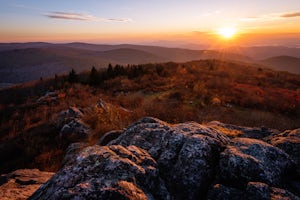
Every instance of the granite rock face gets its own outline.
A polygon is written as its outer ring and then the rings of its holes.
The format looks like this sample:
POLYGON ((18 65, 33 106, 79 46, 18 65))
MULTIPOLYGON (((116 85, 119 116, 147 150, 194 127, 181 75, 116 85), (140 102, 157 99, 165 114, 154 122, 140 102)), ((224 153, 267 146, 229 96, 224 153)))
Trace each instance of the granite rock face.
MULTIPOLYGON (((297 185, 299 181, 296 162, 299 156, 279 146, 276 147, 261 140, 238 137, 231 139, 221 132, 220 129, 216 129, 209 125, 203 125, 193 122, 172 125, 154 118, 144 118, 129 126, 124 132, 104 146, 97 145, 83 148, 86 144, 76 143, 70 146, 62 169, 38 190, 34 194, 30 199, 171 199, 283 199, 299 199, 297 192, 297 185), (292 174, 294 177, 293 182, 296 187, 291 187, 290 180, 292 174)), ((294 137, 294 131, 285 134, 274 133, 269 135, 279 137, 294 137)))
POLYGON ((218 160, 218 156, 225 146, 229 141, 229 138, 214 129, 192 122, 183 124, 171 125, 157 119, 151 118, 144 118, 131 126, 117 139, 108 144, 119 144, 125 146, 134 145, 146 150, 157 162, 160 173, 166 183, 168 189, 173 195, 174 199, 197 199, 206 194, 206 192, 214 177, 215 170, 218 160))
POLYGON ((114 145, 101 147, 97 145, 88 147, 79 153, 75 162, 71 165, 67 165, 37 191, 30 199, 116 199, 170 199, 169 193, 166 189, 164 183, 159 176, 159 172, 157 168, 157 164, 146 151, 134 146, 125 147, 118 145, 114 145))
POLYGON ((285 177, 289 172, 293 170, 294 164, 286 153, 280 149, 261 141, 255 139, 243 138, 234 138, 231 142, 221 154, 219 163, 220 177, 221 181, 237 187, 244 185, 251 181, 262 182, 275 186, 280 186, 283 182, 285 177))
POLYGON ((55 174, 51 172, 44 172, 40 171, 37 169, 20 169, 13 172, 6 174, 0 176, 0 199, 3 200, 17 200, 26 199, 32 195, 42 184, 49 180, 49 178, 55 174))

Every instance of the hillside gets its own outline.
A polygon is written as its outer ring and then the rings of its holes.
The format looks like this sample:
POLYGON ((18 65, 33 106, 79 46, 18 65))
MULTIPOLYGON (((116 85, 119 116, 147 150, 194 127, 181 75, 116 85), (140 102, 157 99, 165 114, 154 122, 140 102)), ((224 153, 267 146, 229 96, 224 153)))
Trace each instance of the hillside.
POLYGON ((13 43, 9 44, 0 44, 0 66, 1 80, 0 82, 3 86, 15 83, 20 83, 51 77, 55 75, 65 74, 73 68, 77 71, 81 72, 86 70, 93 66, 99 68, 107 66, 108 63, 125 65, 130 64, 139 64, 165 62, 169 61, 178 62, 184 62, 194 60, 215 58, 216 59, 223 59, 243 61, 247 61, 250 59, 238 54, 234 54, 215 51, 206 51, 159 47, 155 46, 127 45, 99 45, 80 43, 57 44, 45 43, 13 43))
POLYGON ((272 57, 261 61, 261 63, 269 67, 272 67, 272 69, 282 71, 288 71, 294 73, 300 74, 300 58, 288 56, 275 56, 277 57, 272 57))
MULTIPOLYGON (((135 141, 126 135, 131 134, 130 127, 140 124, 134 122, 146 116, 158 118, 165 122, 150 118, 144 119, 152 121, 149 128, 136 132, 135 134, 151 132, 153 123, 167 131, 154 139, 171 142, 173 138, 167 138, 163 135, 177 134, 179 138, 188 137, 181 141, 183 146, 191 145, 186 150, 194 148, 194 139, 205 137, 200 143, 210 141, 214 148, 207 148, 218 150, 208 156, 207 160, 216 159, 223 155, 222 160, 231 155, 222 145, 228 142, 228 137, 235 138, 240 136, 261 139, 264 143, 256 141, 233 139, 231 143, 233 148, 237 148, 240 143, 250 149, 259 146, 265 151, 276 150, 276 155, 286 155, 266 143, 280 146, 277 140, 270 142, 272 137, 284 131, 299 128, 300 120, 300 102, 299 85, 300 75, 260 68, 246 63, 211 59, 180 63, 170 62, 158 64, 128 65, 109 65, 106 69, 100 68, 93 68, 83 73, 72 73, 54 78, 41 80, 6 89, 0 90, 0 159, 2 163, 0 167, 0 174, 12 172, 14 170, 26 168, 37 168, 43 171, 57 172, 62 167, 67 164, 83 167, 72 159, 76 153, 87 146, 98 144, 105 145, 111 140, 120 136, 120 144, 130 143, 135 141), (201 127, 201 136, 193 135, 201 127), (213 130, 220 131, 217 136, 213 130), (180 124, 188 121, 195 121, 184 124, 180 124), (215 120, 223 122, 210 122, 215 120)), ((269 179, 255 179, 255 172, 247 181, 258 180, 266 184, 270 191, 277 191, 272 181, 276 181, 276 187, 284 189, 282 180, 275 180, 275 177, 285 177, 269 171, 267 167, 259 168, 273 178, 269 179)), ((198 189, 213 196, 221 192, 215 187, 212 192, 204 182, 212 186, 212 178, 205 179, 196 186, 193 197, 198 197, 198 189)), ((263 157, 254 158, 260 162, 260 166, 276 167, 284 172, 285 167, 268 161, 263 157)), ((116 155, 111 147, 88 147, 90 153, 104 150, 116 155)), ((34 198, 56 194, 56 190, 51 192, 47 189, 38 191, 34 198)), ((168 188, 172 188, 169 195, 178 195, 183 198, 191 190, 184 189, 183 197, 176 193, 176 189, 166 183, 168 188)), ((154 150, 149 152, 143 151, 142 155, 151 154, 147 159, 158 161, 154 150)), ((241 191, 239 195, 250 190, 243 188, 236 188, 239 183, 229 186, 241 191)), ((207 169, 209 172, 217 166, 218 160, 214 160, 207 169)), ((180 165, 177 169, 186 169, 187 173, 196 174, 188 169, 190 165, 180 165)), ((222 182, 216 182, 228 187, 226 179, 231 180, 231 175, 225 176, 222 182)), ((140 135, 141 141, 151 141, 146 135, 140 135)), ((131 150, 118 147, 118 151, 127 152, 131 150)), ((231 168, 233 174, 241 170, 231 168)), ((136 141, 136 151, 141 151, 136 141)), ((92 169, 88 165, 84 165, 84 169, 92 169)), ((154 134, 162 133, 155 128, 154 134)), ((187 156, 174 154, 178 158, 187 156)), ((152 165, 152 169, 163 170, 152 165)), ((90 170, 85 173, 94 176, 90 170)), ((242 184, 247 185, 246 181, 240 180, 242 184)), ((59 187, 55 182, 52 188, 59 187)), ((281 161, 289 163, 285 158, 281 161)), ((165 180, 163 175, 159 180, 165 180)), ((50 180, 49 185, 56 180, 50 180)), ((207 170, 200 173, 207 174, 207 170)), ((173 152, 182 152, 177 149, 173 152)), ((245 157, 250 156, 245 152, 245 157)), ((81 177, 81 172, 76 174, 81 177)), ((111 177, 106 177, 109 182, 111 177)), ((239 151, 245 151, 242 147, 239 151)), ((102 162, 110 162, 109 159, 102 162)), ((5 183, 3 187, 9 186, 5 183)), ((288 137, 284 132, 283 136, 288 137)))

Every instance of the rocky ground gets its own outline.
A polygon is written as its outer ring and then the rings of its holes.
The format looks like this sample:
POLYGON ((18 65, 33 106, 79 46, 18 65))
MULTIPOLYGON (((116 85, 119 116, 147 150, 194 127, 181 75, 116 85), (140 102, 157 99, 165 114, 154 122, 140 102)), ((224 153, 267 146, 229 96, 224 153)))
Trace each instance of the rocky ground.
POLYGON ((117 131, 106 134, 99 140, 98 145, 88 146, 83 143, 74 143, 68 148, 63 167, 47 182, 40 187, 30 198, 31 200, 40 199, 299 199, 300 192, 300 129, 293 130, 280 133, 276 130, 265 128, 248 128, 214 122, 203 125, 193 122, 172 125, 154 118, 144 118, 130 126, 123 132, 117 131))
POLYGON ((30 197, 38 188, 50 178, 54 175, 54 173, 48 172, 42 172, 37 169, 21 169, 15 171, 8 174, 1 175, 0 178, 0 199, 3 200, 26 199, 30 197))
POLYGON ((60 113, 55 123, 61 130, 60 135, 61 139, 73 142, 67 149, 62 168, 53 177, 54 173, 42 172, 36 169, 30 169, 18 170, 0 177, 0 189, 1 199, 56 199, 175 199, 300 199, 300 129, 286 131, 281 133, 277 130, 261 127, 243 127, 214 121, 204 125, 193 122, 189 122, 178 124, 169 124, 158 119, 149 117, 141 119, 124 130, 111 131, 102 136, 96 145, 90 146, 85 142, 91 133, 90 129, 81 119, 84 114, 82 110, 73 107, 60 113))

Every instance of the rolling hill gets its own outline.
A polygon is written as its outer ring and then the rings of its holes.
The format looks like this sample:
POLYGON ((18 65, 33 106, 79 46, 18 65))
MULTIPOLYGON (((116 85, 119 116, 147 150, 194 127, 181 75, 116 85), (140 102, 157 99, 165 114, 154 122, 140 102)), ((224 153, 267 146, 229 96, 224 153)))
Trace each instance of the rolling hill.
POLYGON ((48 77, 52 77, 56 74, 63 74, 69 72, 72 68, 79 72, 90 69, 93 66, 100 68, 106 67, 109 63, 116 64, 124 64, 122 65, 133 64, 157 63, 170 61, 177 62, 184 62, 194 60, 207 59, 216 58, 214 59, 246 61, 251 60, 243 55, 214 51, 194 50, 174 48, 169 48, 153 46, 131 45, 127 44, 117 45, 100 45, 80 43, 57 44, 45 43, 12 43, 10 44, 0 44, 0 67, 1 79, 0 83, 5 86, 14 83, 21 83, 48 77))
POLYGON ((261 63, 267 66, 272 67, 272 69, 283 71, 288 71, 294 73, 300 74, 300 58, 293 57, 289 56, 275 56, 277 57, 273 57, 266 59, 262 60, 261 63))

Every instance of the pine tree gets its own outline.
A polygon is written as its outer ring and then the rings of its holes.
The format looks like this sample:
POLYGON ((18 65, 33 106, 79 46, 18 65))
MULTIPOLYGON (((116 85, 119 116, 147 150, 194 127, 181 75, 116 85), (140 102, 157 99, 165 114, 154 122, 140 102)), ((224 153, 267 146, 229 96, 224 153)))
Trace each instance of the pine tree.
POLYGON ((90 73, 89 77, 89 81, 91 85, 97 85, 101 82, 100 75, 96 68, 93 66, 90 73))
POLYGON ((72 68, 71 72, 69 73, 68 80, 70 83, 74 83, 78 81, 78 76, 75 70, 72 68))

